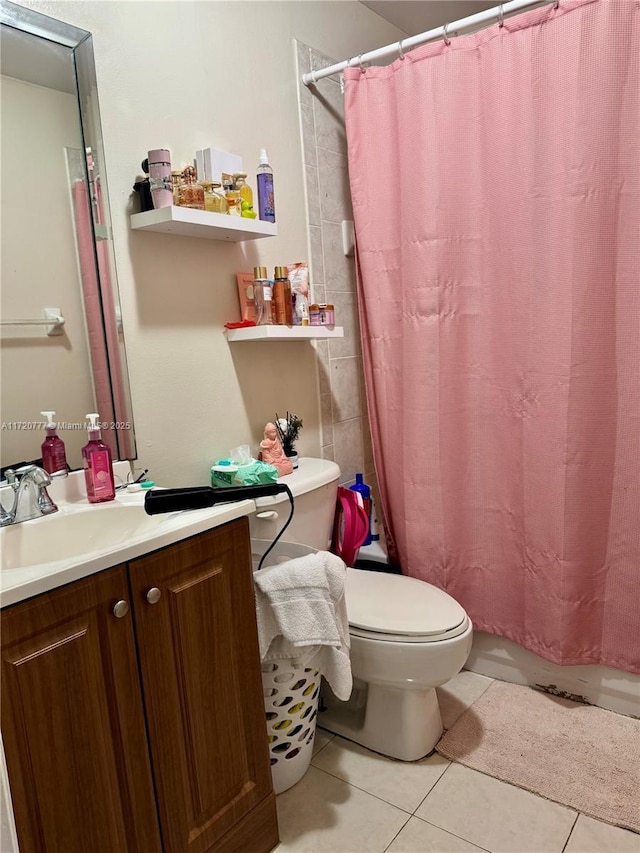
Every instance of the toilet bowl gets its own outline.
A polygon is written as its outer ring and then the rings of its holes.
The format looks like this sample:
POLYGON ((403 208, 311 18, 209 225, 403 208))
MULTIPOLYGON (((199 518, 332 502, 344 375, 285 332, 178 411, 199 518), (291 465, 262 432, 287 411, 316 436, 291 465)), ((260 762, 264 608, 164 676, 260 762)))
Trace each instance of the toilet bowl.
MULTIPOLYGON (((435 688, 449 680, 461 670, 470 652, 472 643, 472 624, 464 609, 449 595, 431 584, 405 576, 348 567, 345 592, 351 643, 351 659, 354 687, 350 700, 344 702, 335 698, 328 687, 324 685, 318 725, 373 750, 398 759, 410 761, 421 758, 433 750, 443 731, 435 688)), ((327 460, 300 458, 298 470, 281 480, 289 485, 295 500, 295 514, 283 537, 283 541, 295 542, 322 550, 328 549, 340 471, 336 464, 327 460)), ((284 496, 257 500, 258 511, 250 518, 252 538, 272 540, 288 518, 288 502, 284 496)))
POLYGON ((472 643, 472 624, 462 607, 448 594, 426 582, 404 576, 348 568, 345 592, 351 641, 351 660, 355 687, 348 702, 337 701, 325 685, 323 692, 323 709, 318 720, 319 725, 376 751, 395 758, 409 761, 421 758, 433 750, 443 730, 435 688, 445 683, 461 670, 469 655, 472 643))

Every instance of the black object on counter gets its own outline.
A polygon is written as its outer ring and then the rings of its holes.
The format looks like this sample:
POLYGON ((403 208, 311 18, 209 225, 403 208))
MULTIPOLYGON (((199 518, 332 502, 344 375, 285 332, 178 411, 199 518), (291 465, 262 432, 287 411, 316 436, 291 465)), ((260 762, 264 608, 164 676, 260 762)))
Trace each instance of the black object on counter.
POLYGON ((270 483, 251 486, 219 487, 200 487, 165 489, 154 489, 146 493, 144 506, 147 514, 151 515, 179 511, 207 508, 219 503, 234 502, 271 496, 276 494, 288 492, 287 486, 279 483, 270 483))

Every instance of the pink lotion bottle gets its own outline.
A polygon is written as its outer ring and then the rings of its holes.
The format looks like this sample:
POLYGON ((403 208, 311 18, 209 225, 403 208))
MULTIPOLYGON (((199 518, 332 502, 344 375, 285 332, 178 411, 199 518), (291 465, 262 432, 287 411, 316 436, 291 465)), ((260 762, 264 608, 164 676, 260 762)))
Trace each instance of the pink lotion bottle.
POLYGON ((85 415, 90 422, 88 431, 89 441, 83 446, 82 451, 83 464, 86 484, 87 496, 90 503, 96 503, 110 501, 115 498, 115 486, 110 447, 102 441, 100 428, 97 423, 99 415, 95 413, 85 415))
POLYGON ((40 414, 47 418, 46 429, 46 437, 41 446, 41 450, 44 470, 51 475, 57 474, 59 475, 68 473, 68 469, 64 443, 61 438, 56 434, 57 426, 53 419, 55 414, 53 411, 44 411, 40 414))

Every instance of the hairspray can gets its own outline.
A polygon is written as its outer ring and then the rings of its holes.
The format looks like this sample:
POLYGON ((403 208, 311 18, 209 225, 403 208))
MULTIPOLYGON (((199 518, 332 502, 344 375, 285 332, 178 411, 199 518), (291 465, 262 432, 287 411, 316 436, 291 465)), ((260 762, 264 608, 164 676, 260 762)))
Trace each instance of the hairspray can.
POLYGON ((150 186, 153 203, 155 209, 173 205, 173 193, 171 173, 170 151, 166 149, 158 149, 148 151, 150 186))

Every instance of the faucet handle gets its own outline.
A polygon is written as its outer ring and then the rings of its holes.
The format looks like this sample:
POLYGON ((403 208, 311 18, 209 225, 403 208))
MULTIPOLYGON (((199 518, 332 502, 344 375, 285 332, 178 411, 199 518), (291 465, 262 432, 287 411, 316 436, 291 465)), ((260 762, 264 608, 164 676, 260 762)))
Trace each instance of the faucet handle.
POLYGON ((7 484, 15 488, 17 484, 16 477, 16 473, 14 469, 6 469, 4 473, 4 477, 7 484))
POLYGON ((51 484, 51 478, 48 472, 42 468, 34 464, 29 464, 16 469, 16 473, 22 480, 28 475, 37 486, 47 486, 51 484))
POLYGON ((36 470, 37 466, 34 464, 27 464, 15 469, 14 474, 20 476, 25 476, 23 475, 29 473, 32 471, 36 470))

